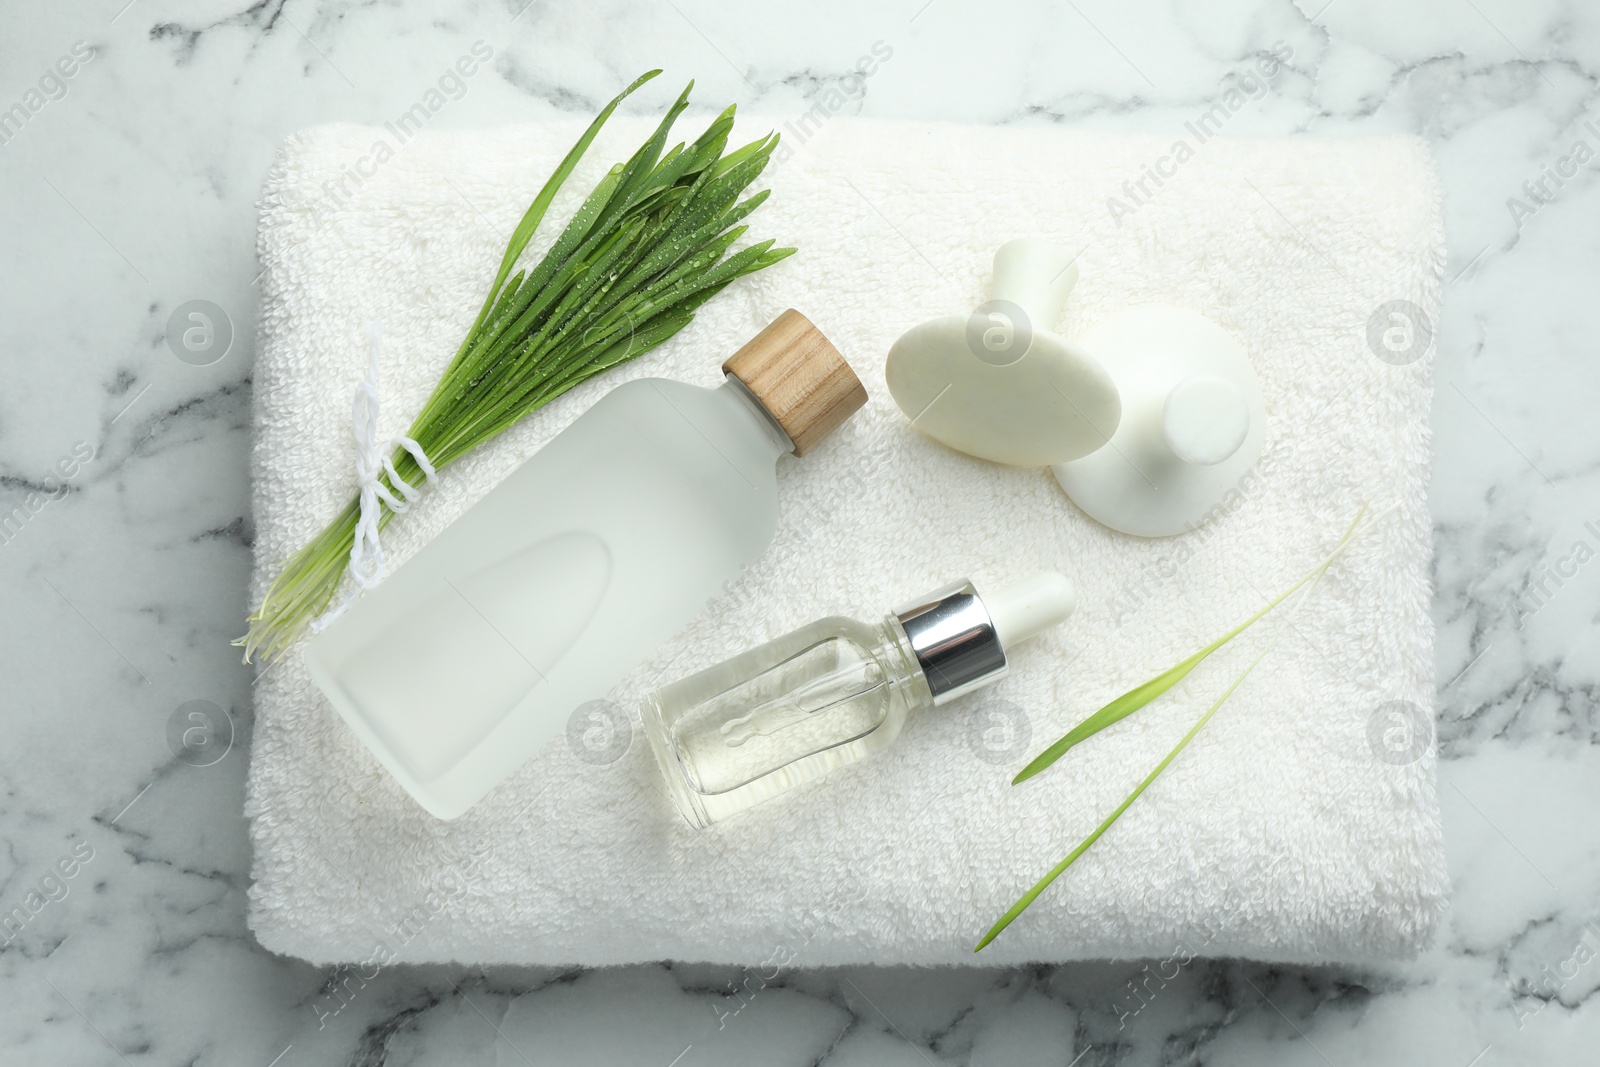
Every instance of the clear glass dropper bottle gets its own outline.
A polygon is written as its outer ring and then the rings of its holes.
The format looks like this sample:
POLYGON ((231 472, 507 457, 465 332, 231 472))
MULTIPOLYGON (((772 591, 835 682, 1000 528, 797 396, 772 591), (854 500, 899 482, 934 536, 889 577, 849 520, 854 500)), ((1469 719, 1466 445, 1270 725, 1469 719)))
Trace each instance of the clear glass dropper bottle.
POLYGON ((1001 678, 1008 669, 1007 650, 1068 617, 1076 601, 1072 585, 1060 574, 1045 572, 984 598, 966 579, 929 594, 874 624, 843 617, 824 618, 655 692, 640 707, 643 725, 677 808, 691 824, 703 828, 847 764, 864 759, 895 741, 909 711, 944 704, 1001 678))

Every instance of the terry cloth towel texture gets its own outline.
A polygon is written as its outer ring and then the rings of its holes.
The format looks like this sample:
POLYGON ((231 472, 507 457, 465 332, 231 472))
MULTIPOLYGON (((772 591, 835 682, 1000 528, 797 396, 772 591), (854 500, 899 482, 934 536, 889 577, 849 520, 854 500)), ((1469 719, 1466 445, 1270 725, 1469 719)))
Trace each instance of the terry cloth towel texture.
MULTIPOLYGON (((457 822, 436 821, 407 796, 319 695, 295 650, 258 680, 247 806, 255 855, 249 922, 268 949, 318 962, 382 960, 603 965, 665 958, 753 965, 1009 963, 1197 954, 1279 961, 1357 961, 1415 953, 1430 937, 1447 888, 1435 784, 1428 474, 1431 346, 1443 258, 1438 186, 1426 148, 1414 139, 1209 140, 1136 203, 1123 186, 1172 149, 1171 139, 1042 128, 982 128, 837 119, 778 151, 750 235, 798 245, 798 255, 725 291, 669 344, 574 391, 449 470, 382 538, 392 566, 406 559, 611 387, 641 375, 717 385, 721 361, 786 307, 802 309, 848 358, 870 391, 870 403, 809 456, 780 460, 781 527, 768 554, 609 696, 626 709, 657 686, 827 614, 868 618, 965 574, 988 588, 1052 567, 1075 581, 1080 607, 1068 624, 1014 652, 1012 673, 990 690, 912 716, 898 742, 880 755, 702 833, 679 821, 641 734, 614 763, 587 763, 559 738, 457 822), (993 251, 1012 236, 1041 236, 1080 253, 1081 277, 1059 329, 1068 337, 1121 307, 1160 301, 1202 312, 1242 341, 1260 375, 1270 423, 1264 456, 1213 522, 1186 536, 1148 541, 1111 532, 1076 510, 1046 470, 1006 469, 959 454, 914 431, 884 388, 884 355, 902 330, 985 301, 993 251), (1180 660, 1250 615, 1329 552, 1365 500, 1379 517, 1280 626, 1271 615, 1157 703, 1098 735, 1023 787, 1009 781, 1027 760, 1104 702, 1180 660), (987 928, 1124 798, 1276 632, 1279 643, 1184 753, 1085 856, 980 956, 971 951, 987 928)), ((423 132, 396 146, 384 130, 339 124, 306 130, 284 143, 265 186, 259 242, 263 299, 254 387, 255 603, 281 563, 353 495, 352 394, 368 368, 367 324, 383 322, 380 440, 404 432, 458 345, 517 219, 587 120, 476 132, 423 132)), ((539 251, 609 164, 630 154, 656 119, 616 117, 568 183, 534 249, 539 251)), ((772 127, 744 117, 734 144, 772 127)), ((680 120, 690 138, 710 117, 680 120)))

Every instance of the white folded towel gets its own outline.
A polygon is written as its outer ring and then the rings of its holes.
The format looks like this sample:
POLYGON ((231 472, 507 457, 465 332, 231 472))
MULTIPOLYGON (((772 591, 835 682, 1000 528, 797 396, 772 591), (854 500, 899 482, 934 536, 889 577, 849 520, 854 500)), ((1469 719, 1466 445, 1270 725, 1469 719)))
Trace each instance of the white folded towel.
MULTIPOLYGON (((626 708, 651 688, 828 613, 868 617, 964 574, 991 587, 1051 567, 1075 580, 1081 608, 1065 626, 1016 652, 1012 674, 992 690, 916 716, 887 752, 703 833, 680 822, 657 785, 657 770, 641 735, 615 763, 585 763, 559 739, 457 822, 436 821, 408 798, 318 694, 294 650, 259 681, 247 812, 256 852, 250 923, 266 948, 316 961, 444 961, 604 964, 666 958, 756 965, 999 963, 1194 953, 1285 961, 1359 960, 1413 952, 1429 938, 1446 886, 1430 739, 1434 690, 1426 507, 1431 361, 1425 327, 1436 315, 1442 254, 1437 184, 1424 146, 1412 139, 1207 140, 1176 164, 1171 139, 1067 131, 879 123, 835 118, 781 148, 751 234, 799 245, 799 255, 722 293, 670 344, 571 393, 450 470, 383 538, 397 565, 611 387, 640 375, 716 384, 721 360, 785 307, 801 308, 838 345, 869 388, 870 404, 812 454, 780 463, 781 528, 767 556, 611 696, 626 708), (912 430, 883 387, 883 356, 904 328, 984 300, 993 249, 1013 236, 1044 236, 1083 254, 1062 332, 1069 336, 1123 305, 1166 301, 1206 314, 1241 340, 1259 370, 1270 418, 1265 458, 1220 519, 1185 537, 1142 541, 1105 530, 1074 509, 1046 470, 1008 470, 955 453, 912 430), (991 923, 1134 788, 1269 636, 1270 620, 1198 670, 1183 688, 1094 738, 1024 787, 1008 781, 1026 760, 1108 699, 1178 661, 1255 610, 1326 554, 1365 500, 1382 516, 1292 616, 1279 644, 1189 748, 1100 841, 980 957, 971 948, 991 923), (1397 701, 1428 709, 1413 761, 1394 753, 1397 701), (1382 305, 1410 301, 1427 320, 1409 341, 1382 305)), ((416 134, 400 145, 391 130, 328 125, 289 138, 266 183, 259 243, 264 298, 255 379, 255 595, 353 493, 350 399, 367 366, 366 324, 384 323, 379 439, 403 432, 458 345, 515 221, 584 124, 577 120, 488 132, 416 134)), ((616 118, 569 183, 538 248, 609 164, 631 153, 654 119, 616 118)), ((742 119, 744 140, 770 127, 742 119)))

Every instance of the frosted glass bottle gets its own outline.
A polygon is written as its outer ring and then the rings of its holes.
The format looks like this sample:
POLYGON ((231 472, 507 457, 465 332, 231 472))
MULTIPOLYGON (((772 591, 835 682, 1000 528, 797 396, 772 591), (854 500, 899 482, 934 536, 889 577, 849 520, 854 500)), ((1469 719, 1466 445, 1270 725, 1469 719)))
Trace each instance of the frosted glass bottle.
POLYGON ((778 511, 775 465, 780 455, 805 453, 865 402, 864 389, 837 352, 803 316, 788 310, 724 364, 725 384, 711 390, 663 379, 638 379, 613 389, 308 645, 304 656, 311 676, 341 716, 421 805, 441 819, 460 815, 552 738, 564 734, 572 710, 604 693, 692 619, 734 577, 763 554, 775 533, 778 511))
POLYGON ((1071 584, 1059 574, 1046 572, 985 598, 966 580, 935 591, 873 625, 840 616, 822 619, 655 692, 643 702, 640 716, 675 805, 686 820, 700 829, 883 749, 897 739, 908 712, 948 702, 1000 679, 1008 669, 1008 649, 1068 617, 1076 601, 1071 584))

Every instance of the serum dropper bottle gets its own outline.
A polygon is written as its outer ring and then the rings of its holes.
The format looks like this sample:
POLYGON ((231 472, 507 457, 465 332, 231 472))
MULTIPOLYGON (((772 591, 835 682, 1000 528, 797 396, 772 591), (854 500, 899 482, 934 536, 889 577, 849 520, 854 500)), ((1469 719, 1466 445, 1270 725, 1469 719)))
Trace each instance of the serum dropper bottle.
POLYGON ((864 759, 895 741, 909 711, 945 704, 1005 676, 1009 653, 1017 644, 1064 620, 1075 607, 1074 587, 1059 573, 1045 572, 984 597, 965 579, 928 594, 874 624, 838 616, 822 619, 655 692, 640 707, 643 725, 676 807, 691 824, 703 828, 847 764, 864 759))

